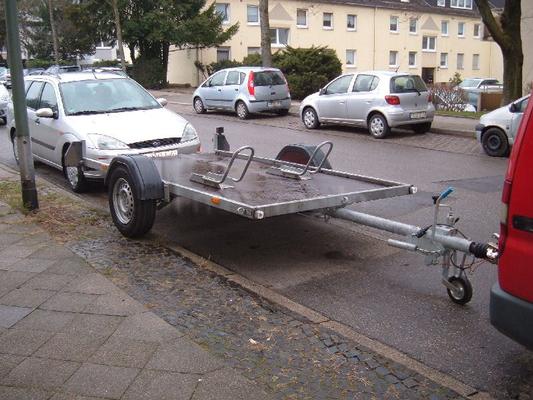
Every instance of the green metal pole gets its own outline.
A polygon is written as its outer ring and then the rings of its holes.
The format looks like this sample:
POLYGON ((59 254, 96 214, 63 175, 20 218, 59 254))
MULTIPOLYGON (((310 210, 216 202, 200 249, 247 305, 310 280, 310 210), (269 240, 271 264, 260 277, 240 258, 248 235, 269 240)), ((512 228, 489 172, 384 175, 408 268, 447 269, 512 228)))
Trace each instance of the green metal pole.
POLYGON ((38 200, 35 182, 35 175, 28 124, 25 95, 18 23, 16 0, 5 0, 6 27, 8 50, 8 58, 11 75, 12 85, 12 95, 16 129, 16 150, 19 156, 19 162, 22 192, 22 198, 24 207, 31 210, 39 209, 38 200))

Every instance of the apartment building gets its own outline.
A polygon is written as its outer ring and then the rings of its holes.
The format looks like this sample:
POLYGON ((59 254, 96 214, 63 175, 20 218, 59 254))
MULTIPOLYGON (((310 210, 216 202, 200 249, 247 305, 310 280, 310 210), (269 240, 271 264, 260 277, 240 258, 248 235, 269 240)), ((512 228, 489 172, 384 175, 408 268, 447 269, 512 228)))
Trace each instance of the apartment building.
MULTIPOLYGON (((294 0, 269 1, 269 14, 273 52, 288 46, 296 47, 327 46, 334 49, 342 63, 344 71, 385 70, 399 70, 419 74, 428 82, 447 82, 458 71, 462 77, 493 77, 501 79, 503 70, 502 56, 498 45, 488 38, 473 0, 330 0, 316 1, 294 0)), ((197 60, 204 64, 227 59, 241 60, 249 54, 260 52, 260 32, 258 0, 217 0, 216 9, 224 18, 224 23, 229 25, 240 22, 239 32, 221 47, 211 49, 172 51, 169 60, 168 79, 170 83, 190 84, 196 86, 202 79, 193 63, 197 60)))

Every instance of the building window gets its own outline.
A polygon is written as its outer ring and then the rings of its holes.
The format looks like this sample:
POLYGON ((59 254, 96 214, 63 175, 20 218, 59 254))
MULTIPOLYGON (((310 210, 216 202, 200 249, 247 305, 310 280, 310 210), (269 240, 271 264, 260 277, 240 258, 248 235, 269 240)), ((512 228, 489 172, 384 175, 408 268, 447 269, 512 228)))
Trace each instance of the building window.
POLYGON ((450 7, 455 8, 468 9, 472 9, 472 1, 474 0, 451 0, 450 7))
POLYGON ((479 24, 474 24, 474 32, 473 36, 476 38, 480 38, 481 36, 481 25, 479 24))
POLYGON ((409 67, 416 67, 417 52, 409 52, 409 67))
POLYGON ((230 4, 228 3, 216 3, 215 6, 216 13, 220 15, 222 18, 222 23, 225 24, 229 23, 230 13, 230 4))
POLYGON ((464 53, 458 53, 457 56, 457 69, 459 70, 463 70, 464 68, 464 53))
POLYGON ((324 12, 323 15, 323 28, 326 29, 333 29, 333 13, 328 13, 324 12))
POLYGON ((274 46, 282 47, 283 46, 287 46, 288 44, 289 29, 285 28, 272 28, 274 29, 270 29, 271 43, 274 46))
POLYGON ((258 25, 259 23, 259 13, 258 6, 256 5, 247 5, 247 23, 251 25, 258 25))
POLYGON ((357 16, 355 15, 348 14, 347 17, 347 30, 352 31, 356 31, 357 29, 357 16))
POLYGON ((480 66, 480 55, 478 54, 473 54, 473 58, 472 67, 473 70, 479 70, 480 66))
POLYGON ((463 22, 458 22, 458 36, 460 37, 464 37, 465 35, 465 23, 463 22))
POLYGON ((441 7, 445 7, 445 0, 438 0, 437 3, 438 6, 441 7))
POLYGON ((441 21, 441 34, 444 36, 448 36, 449 32, 449 21, 441 21))
POLYGON ((443 68, 448 68, 448 53, 441 53, 440 58, 440 67, 443 68))
POLYGON ((219 62, 226 61, 230 59, 230 48, 228 47, 221 47, 217 48, 217 62, 219 62))
POLYGON ((416 34, 417 32, 417 25, 418 19, 416 18, 410 18, 409 21, 409 32, 412 34, 416 34))
POLYGON ((307 16, 307 9, 297 9, 297 27, 302 28, 306 28, 308 27, 307 16))
POLYGON ((398 66, 398 51, 390 51, 389 54, 389 65, 390 67, 394 67, 398 66))
POLYGON ((261 48, 259 47, 248 47, 247 50, 247 54, 250 55, 257 54, 261 54, 261 48))
POLYGON ((436 37, 432 36, 423 36, 422 47, 423 50, 429 52, 437 51, 436 50, 436 37))
POLYGON ((390 23, 389 28, 390 32, 399 32, 399 17, 397 16, 391 16, 390 19, 390 23))
POLYGON ((346 63, 347 67, 356 67, 357 63, 357 56, 356 50, 346 50, 346 63))

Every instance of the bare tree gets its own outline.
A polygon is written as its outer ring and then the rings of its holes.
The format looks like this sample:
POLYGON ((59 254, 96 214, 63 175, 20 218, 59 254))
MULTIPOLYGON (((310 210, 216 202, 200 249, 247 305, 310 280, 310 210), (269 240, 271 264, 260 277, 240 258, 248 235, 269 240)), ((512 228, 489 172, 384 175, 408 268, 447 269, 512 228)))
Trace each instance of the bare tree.
POLYGON ((259 0, 260 23, 261 37, 261 51, 262 65, 265 67, 272 67, 271 41, 270 34, 269 15, 268 10, 269 5, 267 0, 259 0))
POLYGON ((48 5, 50 22, 52 38, 54 54, 55 63, 58 64, 60 59, 59 52, 59 44, 56 29, 53 10, 53 0, 48 0, 48 5))
POLYGON ((488 0, 475 0, 483 21, 495 41, 500 47, 503 55, 504 69, 504 74, 503 81, 504 85, 503 94, 503 102, 506 104, 522 96, 522 77, 523 57, 521 33, 521 0, 506 0, 503 11, 499 17, 499 21, 494 15, 491 8, 488 0))
POLYGON ((121 67, 124 72, 126 72, 126 66, 124 50, 123 44, 121 24, 120 21, 120 15, 117 0, 111 0, 111 4, 113 9, 115 24, 118 48, 121 61, 121 67))

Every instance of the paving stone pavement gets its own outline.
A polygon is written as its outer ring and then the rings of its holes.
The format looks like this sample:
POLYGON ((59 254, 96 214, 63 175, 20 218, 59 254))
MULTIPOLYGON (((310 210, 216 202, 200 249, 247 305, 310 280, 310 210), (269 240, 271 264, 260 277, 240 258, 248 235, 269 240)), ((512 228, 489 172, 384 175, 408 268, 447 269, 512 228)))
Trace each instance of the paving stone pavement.
POLYGON ((64 246, 58 244, 39 226, 28 224, 24 216, 16 213, 4 203, 0 203, 0 400, 126 399, 130 400, 151 399, 273 399, 268 389, 257 385, 216 355, 203 348, 184 335, 185 331, 164 321, 97 272, 83 259, 64 246))
POLYGON ((124 238, 108 222, 98 228, 98 235, 74 235, 64 244, 57 243, 38 225, 0 202, 0 399, 193 399, 457 399, 458 394, 327 329, 259 298, 149 239, 135 241, 124 238))

